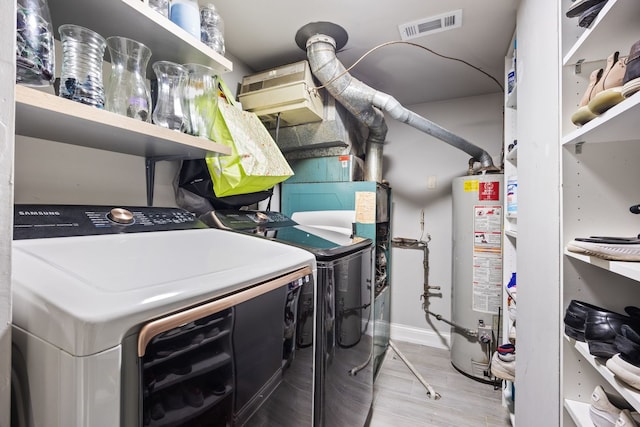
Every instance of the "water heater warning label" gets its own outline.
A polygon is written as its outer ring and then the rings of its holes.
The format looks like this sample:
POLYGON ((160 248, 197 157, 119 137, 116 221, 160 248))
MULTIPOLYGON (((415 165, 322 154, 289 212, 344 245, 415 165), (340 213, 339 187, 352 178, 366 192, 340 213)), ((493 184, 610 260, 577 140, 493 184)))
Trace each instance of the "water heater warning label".
POLYGON ((474 210, 473 235, 473 310, 489 313, 497 313, 502 301, 502 205, 475 205, 474 210))
POLYGON ((481 201, 496 201, 500 200, 500 181, 488 181, 486 182, 480 182, 478 192, 478 199, 481 201))

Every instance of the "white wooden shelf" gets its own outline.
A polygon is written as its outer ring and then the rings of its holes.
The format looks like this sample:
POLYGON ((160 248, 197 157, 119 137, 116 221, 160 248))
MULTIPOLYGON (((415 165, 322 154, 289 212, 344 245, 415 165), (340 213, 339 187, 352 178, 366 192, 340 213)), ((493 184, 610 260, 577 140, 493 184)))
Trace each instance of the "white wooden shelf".
POLYGON ((579 427, 593 427, 594 425, 591 419, 589 414, 589 410, 590 404, 582 402, 565 399, 564 405, 575 424, 579 427))
POLYGON ((583 126, 569 133, 562 138, 562 145, 581 143, 597 143, 621 141, 637 140, 640 136, 638 132, 638 118, 640 115, 640 92, 638 92, 587 123, 583 126))
POLYGON ((49 140, 92 148, 152 158, 170 157, 183 158, 202 158, 208 153, 231 154, 230 148, 224 145, 133 119, 107 111, 62 98, 42 91, 16 84, 16 111, 15 132, 19 135, 49 140))
POLYGON ((565 255, 567 256, 581 261, 598 267, 637 281, 640 281, 640 263, 635 262, 611 261, 592 256, 572 252, 565 250, 565 255))
POLYGON ((640 39, 640 28, 637 24, 640 16, 640 3, 636 0, 609 0, 599 13, 596 19, 589 28, 585 30, 563 58, 563 65, 576 64, 579 59, 588 62, 606 59, 613 51, 619 51, 622 57, 627 55, 632 44, 640 39))
POLYGON ((69 23, 79 25, 93 30, 105 38, 112 36, 122 36, 130 38, 142 43, 151 49, 152 55, 149 65, 158 60, 166 60, 181 64, 188 63, 196 63, 209 66, 221 72, 228 72, 232 70, 232 62, 212 49, 160 14, 153 10, 141 0, 49 0, 48 4, 51 12, 55 38, 59 37, 58 29, 60 25, 69 23))
POLYGON ((565 336, 565 337, 585 360, 598 371, 602 378, 608 382, 636 411, 640 411, 640 393, 626 385, 624 382, 618 380, 612 372, 607 368, 603 359, 594 357, 589 352, 587 343, 574 340, 565 336))
POLYGON ((508 229, 506 230, 505 231, 505 235, 507 235, 509 237, 516 239, 517 237, 517 230, 514 230, 508 229))

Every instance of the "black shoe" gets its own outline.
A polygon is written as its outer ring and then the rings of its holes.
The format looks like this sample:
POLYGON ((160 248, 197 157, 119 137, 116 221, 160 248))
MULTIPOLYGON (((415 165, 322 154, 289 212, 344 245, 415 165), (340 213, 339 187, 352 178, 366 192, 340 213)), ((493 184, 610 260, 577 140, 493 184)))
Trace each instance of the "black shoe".
POLYGON ((585 330, 585 324, 589 313, 599 313, 603 314, 610 313, 612 311, 585 302, 576 300, 572 300, 566 310, 564 320, 565 330, 565 334, 570 337, 582 342, 586 341, 584 336, 585 330))
POLYGON ((589 346, 589 352, 593 355, 597 357, 609 358, 619 352, 616 343, 616 337, 622 334, 623 325, 629 325, 635 328, 640 328, 640 321, 630 317, 615 313, 606 313, 606 314, 591 312, 588 316, 585 325, 585 338, 589 346))
POLYGON ((566 15, 569 18, 577 17, 592 7, 600 3, 606 2, 608 0, 578 0, 573 2, 570 8, 567 10, 566 15))
POLYGON ((585 28, 589 27, 598 15, 599 13, 606 4, 608 0, 606 0, 601 3, 595 5, 588 9, 579 16, 578 22, 578 26, 585 28))

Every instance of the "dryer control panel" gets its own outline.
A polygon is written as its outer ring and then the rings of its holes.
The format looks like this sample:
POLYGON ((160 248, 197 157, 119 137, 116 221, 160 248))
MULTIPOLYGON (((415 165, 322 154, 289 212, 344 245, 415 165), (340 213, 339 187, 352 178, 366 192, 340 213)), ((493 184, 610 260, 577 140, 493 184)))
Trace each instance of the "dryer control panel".
POLYGON ((179 230, 190 229, 207 228, 206 224, 195 218, 193 214, 183 209, 166 207, 124 207, 81 205, 53 205, 19 204, 14 206, 13 240, 59 237, 126 233, 137 232, 179 230))

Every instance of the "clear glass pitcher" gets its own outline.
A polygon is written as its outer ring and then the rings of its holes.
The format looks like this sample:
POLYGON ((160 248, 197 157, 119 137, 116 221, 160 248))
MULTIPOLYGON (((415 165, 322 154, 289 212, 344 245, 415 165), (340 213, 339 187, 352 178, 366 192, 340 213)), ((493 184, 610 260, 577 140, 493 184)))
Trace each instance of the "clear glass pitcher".
POLYGON ((17 15, 16 40, 16 82, 22 84, 33 86, 49 86, 54 79, 55 60, 54 49, 54 39, 49 8, 46 0, 18 0, 16 11, 17 15))
POLYGON ((157 125, 174 130, 188 133, 190 132, 188 112, 186 105, 184 96, 185 86, 187 82, 188 74, 187 70, 181 65, 167 61, 157 61, 152 66, 157 78, 157 97, 155 107, 153 113, 153 122, 157 125))
POLYGON ((59 27, 62 46, 62 60, 59 96, 100 108, 104 108, 105 96, 102 75, 102 66, 106 43, 104 38, 97 33, 81 26, 70 24, 66 24, 59 27))
POLYGON ((190 125, 190 133, 195 136, 211 139, 218 106, 218 78, 214 69, 200 64, 185 64, 184 66, 188 72, 188 78, 185 90, 185 98, 189 113, 190 125))
POLYGON ((107 46, 111 59, 112 67, 106 90, 106 109, 121 115, 147 122, 151 122, 151 97, 146 78, 146 69, 152 54, 151 50, 143 44, 129 38, 114 36, 106 39, 107 46))

